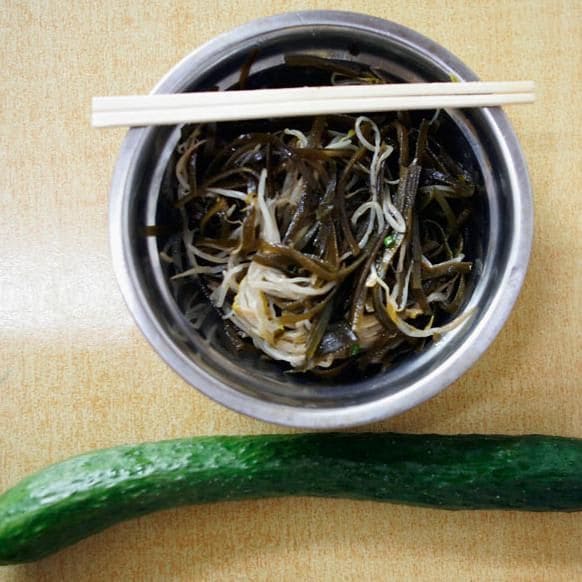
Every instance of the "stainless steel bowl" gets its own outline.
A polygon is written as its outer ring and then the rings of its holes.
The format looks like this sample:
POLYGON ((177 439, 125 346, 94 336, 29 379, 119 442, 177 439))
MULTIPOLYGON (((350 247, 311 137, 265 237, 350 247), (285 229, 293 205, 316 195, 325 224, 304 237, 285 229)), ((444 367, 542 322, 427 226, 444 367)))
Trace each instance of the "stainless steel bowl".
MULTIPOLYGON (((129 131, 120 151, 110 191, 110 232, 114 267, 126 302, 142 332, 165 361, 190 384, 213 399, 234 410, 270 422, 297 427, 327 429, 364 424, 399 414, 430 398, 460 377, 485 351, 500 330, 513 307, 525 275, 531 247, 533 222, 531 192, 526 165, 518 141, 504 113, 495 107, 462 111, 448 110, 451 139, 470 165, 480 168, 485 190, 473 228, 479 232, 479 242, 473 250, 476 267, 473 280, 474 290, 465 309, 476 308, 476 315, 467 323, 421 353, 413 355, 382 374, 332 385, 310 382, 297 375, 284 374, 276 362, 232 356, 212 334, 194 330, 183 317, 164 276, 155 238, 140 235, 141 226, 155 224, 160 208, 160 190, 171 154, 180 135, 177 128, 138 128, 129 131)), ((415 32, 391 22, 359 14, 330 11, 288 13, 255 21, 222 35, 187 56, 169 72, 153 91, 160 93, 184 92, 216 85, 225 88, 236 82, 239 68, 253 47, 261 50, 252 71, 263 71, 281 64, 284 53, 306 53, 358 61, 374 65, 407 82, 448 80, 452 74, 462 80, 478 80, 474 73, 444 48, 415 32)))

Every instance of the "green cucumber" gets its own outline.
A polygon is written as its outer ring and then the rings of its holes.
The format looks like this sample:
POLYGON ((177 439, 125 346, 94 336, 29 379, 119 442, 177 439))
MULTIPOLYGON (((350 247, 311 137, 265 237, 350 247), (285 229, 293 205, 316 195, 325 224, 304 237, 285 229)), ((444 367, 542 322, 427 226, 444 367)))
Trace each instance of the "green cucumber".
POLYGON ((121 447, 93 452, 64 461, 27 478, 0 496, 0 564, 11 564, 36 560, 116 523, 162 509, 188 504, 285 496, 319 496, 381 501, 450 509, 507 509, 541 511, 576 511, 582 509, 582 439, 542 436, 421 435, 321 433, 315 434, 202 437, 121 447))

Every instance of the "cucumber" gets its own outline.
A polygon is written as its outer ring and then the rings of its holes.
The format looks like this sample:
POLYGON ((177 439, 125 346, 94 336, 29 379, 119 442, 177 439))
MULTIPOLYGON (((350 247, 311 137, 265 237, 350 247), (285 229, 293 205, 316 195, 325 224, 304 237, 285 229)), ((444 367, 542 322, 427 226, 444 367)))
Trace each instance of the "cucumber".
POLYGON ((27 478, 0 496, 0 565, 37 560, 118 522, 159 510, 187 504, 286 496, 319 496, 381 501, 450 509, 506 509, 540 511, 576 511, 582 509, 582 439, 532 435, 527 436, 425 435, 321 433, 315 434, 203 437, 119 447, 85 454, 49 467, 27 478))

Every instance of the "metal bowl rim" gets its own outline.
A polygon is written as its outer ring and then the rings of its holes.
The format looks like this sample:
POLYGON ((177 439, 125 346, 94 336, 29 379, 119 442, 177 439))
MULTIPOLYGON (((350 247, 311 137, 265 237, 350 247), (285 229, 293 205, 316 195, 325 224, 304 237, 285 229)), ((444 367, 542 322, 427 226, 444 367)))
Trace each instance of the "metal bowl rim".
MULTIPOLYGON (((506 116, 498 107, 483 110, 498 142, 502 147, 511 173, 513 202, 516 212, 508 266, 498 287, 494 313, 489 308, 489 317, 478 334, 473 333, 448 360, 433 373, 400 391, 370 402, 338 408, 303 408, 261 400, 226 385, 197 367, 175 344, 159 323, 150 307, 133 271, 127 232, 124 228, 128 179, 139 152, 152 128, 136 128, 129 130, 122 144, 111 183, 109 216, 111 249, 114 270, 125 301, 140 330, 158 353, 184 380, 212 399, 233 410, 264 421, 291 427, 315 429, 344 428, 378 421, 401 413, 433 397, 465 373, 484 353, 504 325, 517 298, 527 271, 533 236, 533 210, 531 190, 526 164, 520 145, 506 116)), ((433 41, 410 29, 389 21, 357 13, 340 11, 304 11, 283 14, 255 20, 216 37, 189 54, 170 70, 154 88, 153 93, 174 92, 188 73, 195 69, 196 63, 241 41, 268 33, 281 32, 292 27, 319 26, 340 27, 371 32, 384 36, 444 63, 461 81, 478 80, 477 76, 453 54, 433 41)))

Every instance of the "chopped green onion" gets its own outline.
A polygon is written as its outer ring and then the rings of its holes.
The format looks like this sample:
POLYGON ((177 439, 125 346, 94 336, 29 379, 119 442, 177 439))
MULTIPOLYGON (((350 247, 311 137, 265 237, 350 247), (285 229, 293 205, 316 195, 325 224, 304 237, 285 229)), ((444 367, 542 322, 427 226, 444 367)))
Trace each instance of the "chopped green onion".
POLYGON ((387 236, 384 239, 383 243, 386 248, 393 248, 396 243, 396 238, 395 234, 391 234, 387 236))

